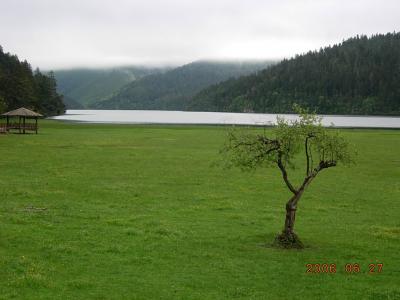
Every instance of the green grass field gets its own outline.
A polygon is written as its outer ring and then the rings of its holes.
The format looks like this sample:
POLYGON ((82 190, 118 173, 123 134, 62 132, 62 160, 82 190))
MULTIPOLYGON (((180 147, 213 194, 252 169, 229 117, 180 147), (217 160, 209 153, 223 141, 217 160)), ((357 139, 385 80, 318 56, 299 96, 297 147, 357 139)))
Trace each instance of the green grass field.
POLYGON ((351 168, 337 167, 322 172, 307 190, 299 204, 295 230, 307 247, 303 250, 279 250, 269 246, 284 224, 284 204, 290 195, 277 170, 259 170, 253 173, 243 173, 236 169, 226 170, 212 165, 225 138, 226 127, 85 125, 43 121, 39 135, 0 135, 0 299, 301 299, 400 299, 400 130, 343 130, 343 134, 358 148, 357 165, 351 168), (337 274, 306 274, 306 263, 336 263, 337 274), (347 274, 345 270, 346 263, 358 263, 361 267, 361 273, 347 274), (384 263, 382 273, 368 274, 369 263, 384 263))

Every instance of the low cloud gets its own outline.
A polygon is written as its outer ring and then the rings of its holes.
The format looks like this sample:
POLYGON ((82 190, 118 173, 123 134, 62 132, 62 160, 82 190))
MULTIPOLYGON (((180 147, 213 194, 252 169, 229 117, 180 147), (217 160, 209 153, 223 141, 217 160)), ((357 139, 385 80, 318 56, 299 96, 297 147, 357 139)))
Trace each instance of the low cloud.
POLYGON ((334 43, 357 34, 368 34, 392 32, 399 29, 400 21, 400 2, 396 1, 355 0, 351 1, 331 0, 312 1, 304 0, 259 1, 255 0, 240 1, 236 0, 206 0, 198 1, 176 0, 169 1, 157 0, 138 1, 118 0, 111 1, 99 0, 2 0, 0 14, 0 43, 6 51, 18 54, 21 59, 26 59, 36 67, 51 69, 75 67, 79 66, 94 67, 133 64, 181 64, 200 59, 263 59, 287 57, 334 43))

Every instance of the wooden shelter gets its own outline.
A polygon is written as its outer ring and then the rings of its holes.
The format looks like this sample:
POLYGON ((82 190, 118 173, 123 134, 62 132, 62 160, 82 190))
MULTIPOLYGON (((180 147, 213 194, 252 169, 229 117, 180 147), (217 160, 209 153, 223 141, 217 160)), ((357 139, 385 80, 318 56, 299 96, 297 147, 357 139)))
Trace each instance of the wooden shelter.
POLYGON ((28 131, 34 131, 37 135, 38 131, 38 117, 44 117, 40 114, 30 110, 23 107, 3 114, 1 116, 6 118, 6 124, 2 126, 3 131, 9 132, 11 130, 18 130, 19 132, 24 134, 28 131), (33 119, 36 122, 26 122, 33 119))

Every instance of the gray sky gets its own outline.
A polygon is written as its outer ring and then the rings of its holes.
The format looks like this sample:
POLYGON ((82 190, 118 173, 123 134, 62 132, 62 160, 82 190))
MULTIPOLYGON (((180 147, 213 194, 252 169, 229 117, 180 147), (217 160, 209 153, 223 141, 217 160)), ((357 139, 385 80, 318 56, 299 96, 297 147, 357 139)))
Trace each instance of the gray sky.
POLYGON ((52 69, 78 67, 97 67, 132 64, 181 64, 200 59, 264 59, 288 57, 334 43, 357 34, 387 33, 400 30, 400 0, 317 0, 313 1, 305 0, 203 0, 199 1, 179 0, 0 0, 0 43, 5 51, 17 54, 22 59, 27 59, 35 68, 52 69))

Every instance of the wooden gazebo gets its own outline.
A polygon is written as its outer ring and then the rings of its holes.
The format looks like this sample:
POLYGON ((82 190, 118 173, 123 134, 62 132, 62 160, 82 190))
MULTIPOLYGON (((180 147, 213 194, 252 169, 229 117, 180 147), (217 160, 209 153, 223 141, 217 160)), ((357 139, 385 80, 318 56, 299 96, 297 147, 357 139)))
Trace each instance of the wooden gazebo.
POLYGON ((24 134, 28 131, 34 131, 37 135, 38 131, 38 117, 44 117, 40 114, 30 110, 23 107, 3 114, 1 116, 6 118, 6 122, 5 127, 3 124, 3 131, 18 130, 19 132, 24 134), (27 122, 27 120, 35 120, 35 122, 27 122))

